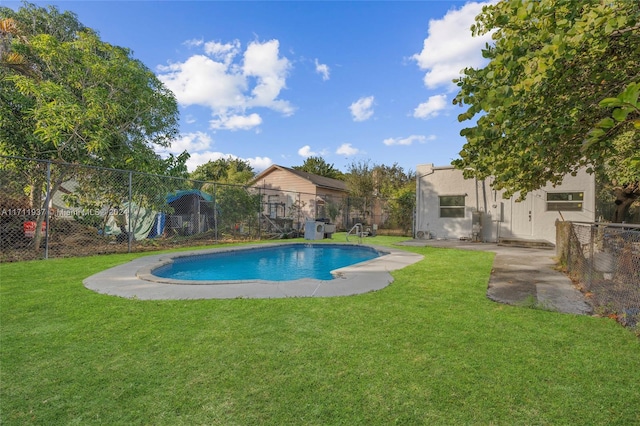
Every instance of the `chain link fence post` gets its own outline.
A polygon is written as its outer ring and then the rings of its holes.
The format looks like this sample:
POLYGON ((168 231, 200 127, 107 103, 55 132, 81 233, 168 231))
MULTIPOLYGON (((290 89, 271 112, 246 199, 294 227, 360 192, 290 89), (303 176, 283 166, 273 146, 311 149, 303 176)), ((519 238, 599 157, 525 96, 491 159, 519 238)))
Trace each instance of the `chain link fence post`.
POLYGON ((133 181, 133 172, 129 170, 128 175, 128 210, 127 231, 127 250, 130 254, 132 250, 132 242, 133 236, 132 221, 131 219, 133 215, 133 181))
POLYGON ((45 225, 44 234, 45 241, 44 256, 45 259, 48 259, 49 255, 49 244, 50 224, 49 215, 50 211, 51 189, 51 162, 47 162, 46 173, 46 182, 47 180, 46 189, 46 193, 44 207, 45 205, 45 216, 44 220, 45 225))

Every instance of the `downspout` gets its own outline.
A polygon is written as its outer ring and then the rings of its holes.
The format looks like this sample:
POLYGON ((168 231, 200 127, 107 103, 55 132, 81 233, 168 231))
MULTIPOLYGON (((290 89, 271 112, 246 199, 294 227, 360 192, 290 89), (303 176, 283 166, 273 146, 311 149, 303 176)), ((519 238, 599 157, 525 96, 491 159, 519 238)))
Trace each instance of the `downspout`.
POLYGON ((483 178, 482 184, 483 202, 484 206, 484 210, 485 214, 488 212, 487 207, 487 201, 486 186, 486 182, 483 178))
POLYGON ((475 186, 476 198, 475 196, 476 202, 476 212, 479 212, 479 197, 478 184, 478 180, 476 176, 475 179, 475 186))
POLYGON ((432 168, 429 172, 421 175, 417 175, 416 180, 417 184, 416 195, 416 207, 414 208, 413 231, 413 236, 415 240, 417 237, 417 229, 418 213, 421 206, 422 199, 421 188, 421 179, 426 176, 433 174, 436 171, 432 168))

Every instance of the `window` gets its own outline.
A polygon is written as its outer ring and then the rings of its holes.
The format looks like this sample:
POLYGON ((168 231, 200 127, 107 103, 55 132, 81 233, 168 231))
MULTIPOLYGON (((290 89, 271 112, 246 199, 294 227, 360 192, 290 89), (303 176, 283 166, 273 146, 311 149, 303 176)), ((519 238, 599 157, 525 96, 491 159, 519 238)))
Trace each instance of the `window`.
POLYGON ((557 193, 547 193, 547 211, 582 211, 583 209, 584 192, 559 192, 557 193))
POLYGON ((269 218, 274 219, 278 217, 278 206, 279 196, 277 195, 270 195, 268 196, 268 200, 269 218))
POLYGON ((319 198, 316 202, 316 218, 325 218, 325 201, 319 198))
POLYGON ((456 195, 454 196, 439 196, 440 212, 440 217, 445 218, 465 218, 465 195, 456 195))

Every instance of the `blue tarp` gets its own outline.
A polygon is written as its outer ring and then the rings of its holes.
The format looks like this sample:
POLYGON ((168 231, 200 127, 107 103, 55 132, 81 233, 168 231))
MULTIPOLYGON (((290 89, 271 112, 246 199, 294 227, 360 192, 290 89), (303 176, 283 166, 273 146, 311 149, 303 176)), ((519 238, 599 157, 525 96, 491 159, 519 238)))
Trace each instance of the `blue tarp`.
POLYGON ((164 231, 165 224, 166 220, 166 216, 165 213, 158 213, 156 216, 155 220, 151 229, 148 235, 148 238, 154 238, 160 236, 161 236, 164 231))

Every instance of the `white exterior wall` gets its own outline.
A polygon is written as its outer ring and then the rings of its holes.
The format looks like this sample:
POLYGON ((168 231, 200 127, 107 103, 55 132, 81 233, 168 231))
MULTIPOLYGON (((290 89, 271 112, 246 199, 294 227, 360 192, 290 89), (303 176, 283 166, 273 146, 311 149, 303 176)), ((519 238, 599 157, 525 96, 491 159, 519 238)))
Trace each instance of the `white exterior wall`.
POLYGON ((543 240, 555 243, 555 220, 586 221, 595 221, 595 178, 583 170, 574 177, 567 174, 561 185, 555 187, 547 186, 528 194, 524 202, 516 202, 517 196, 504 200, 501 191, 496 191, 491 188, 491 177, 482 182, 474 179, 464 179, 462 172, 451 167, 435 167, 431 164, 417 165, 415 238, 430 234, 432 238, 453 239, 468 238, 494 242, 505 238, 543 240), (548 192, 582 192, 584 195, 582 211, 547 211, 547 196, 548 192), (465 195, 465 218, 440 218, 439 196, 465 195), (473 212, 477 211, 482 221, 481 232, 475 236, 472 224, 473 212))

